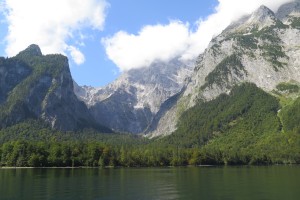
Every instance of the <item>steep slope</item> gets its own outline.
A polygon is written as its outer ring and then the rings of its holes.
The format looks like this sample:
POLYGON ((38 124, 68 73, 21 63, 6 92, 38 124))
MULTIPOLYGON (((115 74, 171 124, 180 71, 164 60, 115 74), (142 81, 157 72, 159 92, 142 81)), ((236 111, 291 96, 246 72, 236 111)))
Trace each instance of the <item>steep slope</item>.
MULTIPOLYGON (((214 100, 197 104, 183 113, 179 121, 177 130, 171 135, 156 140, 160 145, 169 146, 175 146, 178 150, 192 148, 194 151, 191 161, 200 164, 272 164, 291 164, 300 162, 300 147, 299 116, 300 104, 299 98, 290 102, 288 106, 283 106, 281 101, 277 97, 262 90, 252 83, 244 83, 238 86, 234 86, 229 95, 223 93, 214 100)), ((281 98, 290 97, 295 95, 299 96, 299 85, 289 84, 284 83, 278 85, 276 92, 282 94, 281 98)), ((178 156, 178 160, 182 160, 182 156, 178 156)))
POLYGON ((224 135, 228 135, 236 133, 253 136, 253 134, 258 135, 273 133, 278 133, 281 129, 280 121, 277 114, 280 109, 279 101, 273 96, 256 87, 256 85, 252 83, 245 83, 239 86, 235 86, 229 94, 222 94, 212 101, 200 103, 194 106, 183 113, 179 120, 178 127, 174 133, 164 139, 170 143, 171 143, 188 148, 191 147, 203 146, 210 140, 224 135))
POLYGON ((200 102, 205 102, 214 99, 223 93, 229 93, 234 86, 244 82, 250 82, 254 83, 260 88, 268 92, 273 91, 279 83, 292 81, 300 82, 300 47, 300 32, 299 27, 295 25, 299 11, 298 3, 284 5, 279 9, 277 14, 266 7, 262 6, 255 11, 252 15, 244 17, 238 21, 232 24, 219 35, 212 40, 209 46, 203 54, 199 56, 194 73, 181 97, 174 104, 163 116, 159 117, 155 131, 151 129, 148 133, 150 137, 170 134, 175 130, 178 119, 182 112, 192 107, 200 102), (284 7, 291 7, 294 9, 284 9, 284 7), (275 16, 285 16, 280 18, 275 16), (171 122, 166 126, 166 122, 171 122), (290 20, 282 20, 288 18, 290 20))
POLYGON ((69 70, 68 59, 61 55, 49 55, 43 56, 40 49, 37 45, 31 45, 25 50, 21 52, 16 56, 8 59, 0 58, 0 92, 1 96, 0 101, 0 127, 3 128, 23 121, 28 118, 39 119, 43 120, 54 128, 61 130, 75 130, 87 127, 99 128, 100 130, 107 131, 110 130, 97 125, 93 118, 89 113, 87 108, 84 103, 78 100, 73 91, 73 81, 69 70))
POLYGON ((276 17, 285 23, 289 23, 289 20, 290 18, 299 17, 300 3, 299 1, 295 1, 283 5, 279 8, 276 14, 276 17))
POLYGON ((157 62, 151 66, 137 69, 133 69, 123 73, 116 81, 104 88, 80 87, 75 87, 75 92, 80 99, 84 101, 88 105, 89 109, 96 120, 113 129, 121 132, 140 133, 144 131, 151 123, 155 114, 159 111, 162 104, 170 97, 181 91, 187 77, 189 77, 192 72, 192 64, 186 64, 176 60, 174 60, 168 63, 163 63, 157 62))

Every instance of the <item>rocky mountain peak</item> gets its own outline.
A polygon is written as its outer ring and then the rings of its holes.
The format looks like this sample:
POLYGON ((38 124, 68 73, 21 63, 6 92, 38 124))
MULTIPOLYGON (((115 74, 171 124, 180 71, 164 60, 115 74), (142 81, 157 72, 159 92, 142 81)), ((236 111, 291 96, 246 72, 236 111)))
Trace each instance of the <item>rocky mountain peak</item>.
POLYGON ((261 5, 256 11, 255 10, 251 16, 253 18, 259 19, 257 20, 264 19, 269 17, 273 17, 275 15, 274 12, 264 5, 261 5))
POLYGON ((275 16, 274 12, 267 7, 263 5, 262 5, 249 17, 246 23, 247 27, 251 26, 260 30, 265 27, 273 25, 276 21, 277 20, 275 16))
POLYGON ((292 2, 282 5, 278 10, 276 14, 277 18, 283 21, 285 21, 288 16, 295 15, 297 12, 299 16, 300 14, 300 3, 299 1, 295 1, 293 2, 292 2))
POLYGON ((278 22, 278 20, 275 15, 274 12, 267 7, 263 5, 250 15, 245 16, 234 22, 230 25, 223 31, 223 35, 227 33, 231 34, 232 33, 248 33, 254 30, 260 30, 266 27, 272 26, 278 22))
POLYGON ((42 56, 42 54, 41 50, 39 46, 35 44, 32 44, 29 46, 24 50, 19 53, 18 56, 24 56, 22 55, 31 56, 42 56))
POLYGON ((58 54, 50 55, 42 55, 40 48, 36 45, 31 45, 21 52, 15 57, 1 60, 0 71, 0 129, 23 121, 29 119, 41 120, 49 125, 53 128, 64 131, 73 131, 85 128, 95 128, 105 132, 110 132, 110 130, 102 126, 93 119, 84 103, 78 100, 73 90, 73 81, 70 72, 67 57, 58 54))
POLYGON ((134 69, 124 72, 117 80, 103 88, 79 87, 75 83, 74 91, 79 98, 86 103, 95 119, 105 123, 102 124, 115 130, 123 132, 142 133, 150 124, 156 114, 160 109, 162 105, 167 99, 181 91, 185 83, 185 79, 193 72, 193 64, 189 63, 184 63, 177 59, 175 59, 167 63, 161 62, 154 63, 150 66, 142 68, 134 69))
POLYGON ((203 54, 199 56, 194 72, 181 96, 173 104, 170 108, 157 118, 155 126, 147 135, 153 137, 165 134, 170 134, 176 130, 176 125, 178 118, 183 112, 197 104, 213 100, 221 94, 225 93, 229 94, 233 87, 244 82, 254 83, 260 88, 268 92, 274 91, 279 83, 294 81, 300 83, 300 76, 299 65, 300 61, 299 56, 300 50, 298 45, 300 40, 300 18, 296 15, 298 11, 299 2, 285 5, 278 10, 282 13, 293 13, 293 15, 289 14, 284 15, 293 16, 288 19, 290 23, 283 23, 270 9, 265 6, 260 7, 250 15, 244 17, 232 24, 219 35, 213 39, 208 47, 203 54))

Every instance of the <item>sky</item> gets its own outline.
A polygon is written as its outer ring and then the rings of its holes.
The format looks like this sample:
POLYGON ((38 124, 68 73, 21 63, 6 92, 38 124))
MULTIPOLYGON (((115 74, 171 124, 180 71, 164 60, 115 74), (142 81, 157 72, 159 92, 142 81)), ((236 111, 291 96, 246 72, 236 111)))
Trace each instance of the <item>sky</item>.
POLYGON ((194 59, 205 50, 211 39, 218 34, 232 22, 247 14, 251 13, 261 5, 266 5, 274 11, 282 4, 293 0, 188 0, 76 0, 0 0, 0 55, 11 57, 31 44, 38 44, 44 54, 59 53, 68 56, 72 75, 75 81, 80 85, 88 85, 96 87, 104 86, 116 79, 123 72, 134 68, 149 67, 154 61, 167 62, 171 60, 177 58, 183 61, 189 61, 194 59))

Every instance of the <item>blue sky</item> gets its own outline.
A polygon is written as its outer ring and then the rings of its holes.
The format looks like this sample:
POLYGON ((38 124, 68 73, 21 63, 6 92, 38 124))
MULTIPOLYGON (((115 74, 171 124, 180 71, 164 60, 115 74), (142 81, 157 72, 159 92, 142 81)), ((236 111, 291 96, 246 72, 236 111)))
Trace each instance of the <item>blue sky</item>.
MULTIPOLYGON (((91 36, 84 41, 85 45, 86 46, 79 48, 85 56, 85 62, 80 65, 76 65, 70 58, 71 71, 74 79, 81 85, 103 86, 117 78, 120 73, 118 68, 112 61, 107 58, 104 47, 101 43, 101 38, 113 35, 115 33, 121 30, 135 34, 145 25, 168 24, 170 20, 180 20, 184 22, 195 23, 200 17, 204 17, 213 12, 213 10, 217 2, 213 0, 204 1, 194 0, 187 2, 183 0, 177 0, 173 1, 167 0, 108 0, 109 7, 106 10, 106 17, 103 29, 103 31, 95 30, 87 27, 84 31, 85 33, 91 36)), ((1 55, 6 55, 5 50, 5 44, 4 40, 7 30, 7 24, 2 23, 0 27, 1 29, 0 36, 2 40, 0 44, 0 51, 1 55)), ((1 20, 4 20, 4 16, 1 14, 1 20)))
POLYGON ((234 20, 245 14, 249 14, 262 4, 266 4, 272 9, 277 9, 279 5, 290 0, 279 0, 275 2, 270 0, 191 0, 187 1, 181 0, 53 0, 0 0, 0 54, 4 56, 12 56, 33 42, 39 45, 44 53, 63 53, 69 57, 71 72, 75 81, 80 85, 103 86, 113 81, 124 71, 134 68, 150 66, 153 61, 161 61, 165 62, 182 55, 182 59, 193 59, 204 50, 211 38, 219 33, 234 20))
POLYGON ((135 34, 145 25, 168 24, 170 20, 174 19, 192 23, 196 22, 200 17, 204 17, 213 12, 214 7, 217 2, 213 0, 203 1, 192 0, 188 5, 185 0, 177 0, 171 3, 169 0, 129 0, 125 1, 119 0, 111 0, 109 2, 110 6, 107 11, 107 15, 103 32, 98 32, 94 33, 95 38, 86 42, 86 46, 83 50, 86 57, 86 62, 80 66, 72 66, 71 70, 74 79, 80 84, 84 84, 96 86, 101 86, 106 84, 117 78, 120 73, 118 68, 112 61, 107 58, 104 48, 100 41, 102 37, 110 36, 121 30, 135 34))

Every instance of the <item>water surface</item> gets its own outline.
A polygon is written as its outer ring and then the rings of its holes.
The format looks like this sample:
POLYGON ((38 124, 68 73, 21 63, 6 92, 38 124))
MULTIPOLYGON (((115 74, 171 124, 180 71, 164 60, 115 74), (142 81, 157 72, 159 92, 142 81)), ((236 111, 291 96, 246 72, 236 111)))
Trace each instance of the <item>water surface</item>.
POLYGON ((175 168, 154 168, 128 169, 124 168, 116 169, 0 169, 0 200, 20 199, 24 200, 41 199, 57 200, 62 199, 92 199, 111 200, 115 199, 130 200, 154 200, 183 199, 187 200, 192 199, 207 199, 211 200, 215 199, 230 200, 252 200, 256 199, 267 200, 286 199, 293 200, 300 199, 300 166, 272 166, 270 167, 197 167, 175 168))

